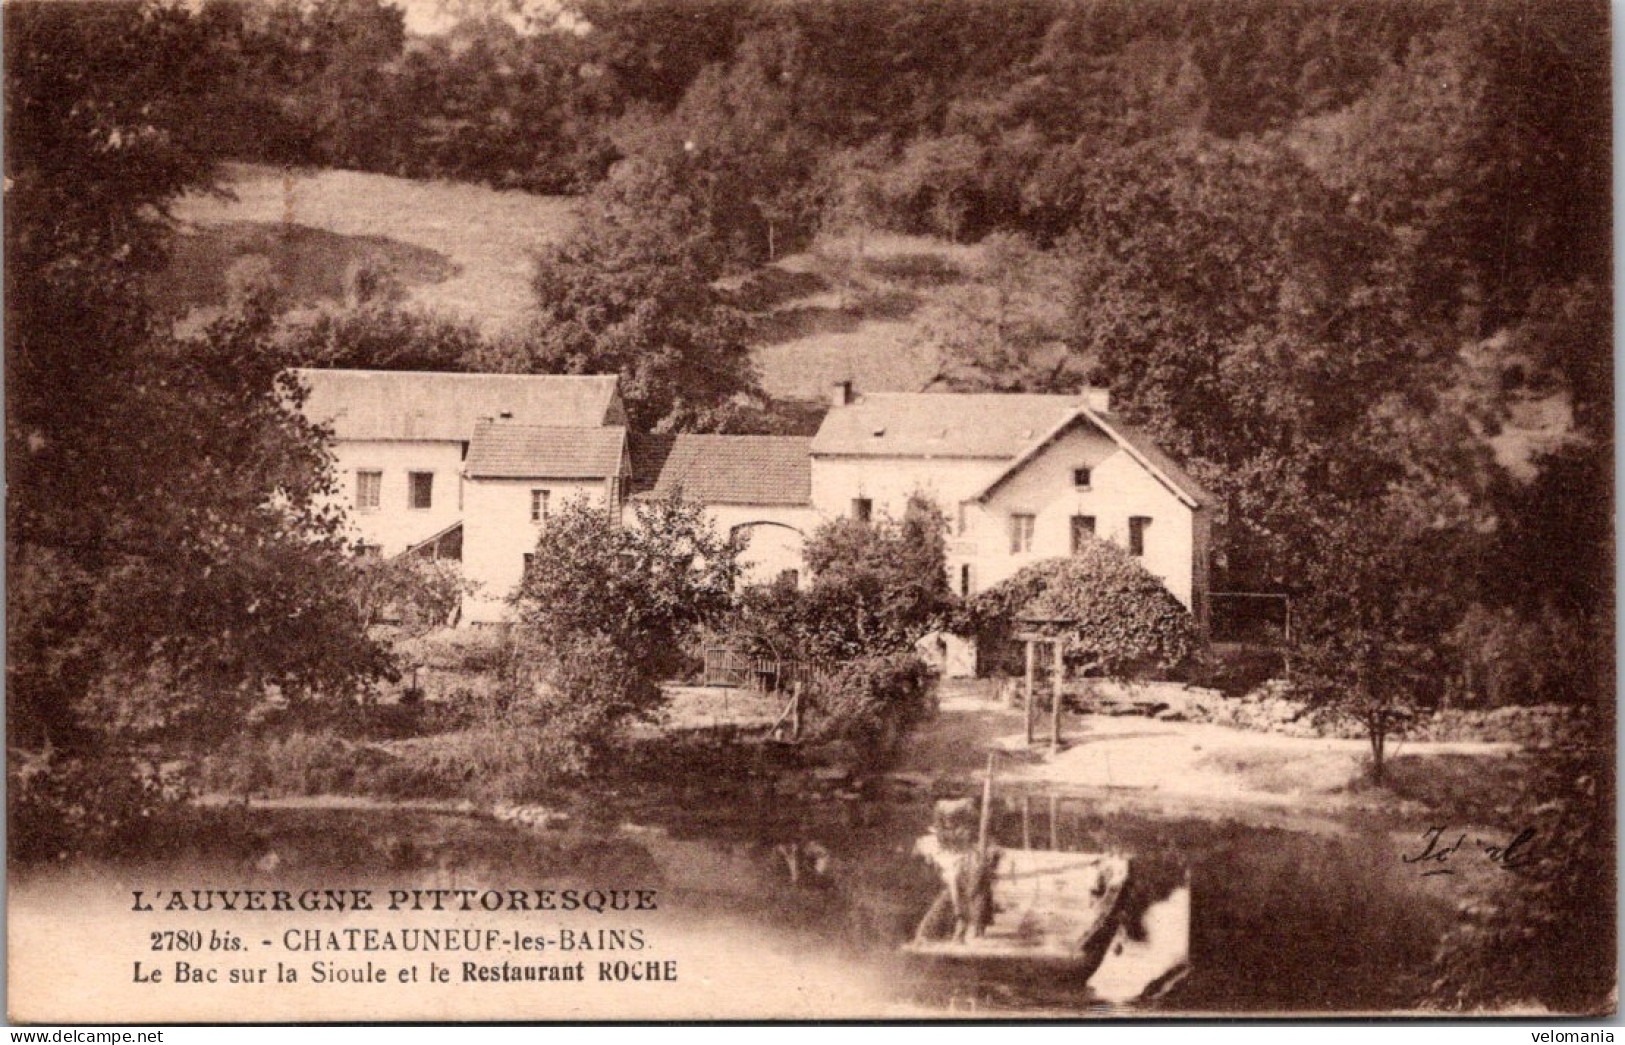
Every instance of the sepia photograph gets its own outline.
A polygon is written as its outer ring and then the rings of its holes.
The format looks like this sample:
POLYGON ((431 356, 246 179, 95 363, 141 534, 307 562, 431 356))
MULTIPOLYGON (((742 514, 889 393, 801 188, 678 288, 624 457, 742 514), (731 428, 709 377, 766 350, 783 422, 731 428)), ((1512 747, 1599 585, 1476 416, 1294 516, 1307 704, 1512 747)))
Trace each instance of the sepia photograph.
POLYGON ((1612 10, 1598 0, 5 0, 6 1018, 27 1025, 792 1021, 1605 1020, 1617 1016, 1612 10))

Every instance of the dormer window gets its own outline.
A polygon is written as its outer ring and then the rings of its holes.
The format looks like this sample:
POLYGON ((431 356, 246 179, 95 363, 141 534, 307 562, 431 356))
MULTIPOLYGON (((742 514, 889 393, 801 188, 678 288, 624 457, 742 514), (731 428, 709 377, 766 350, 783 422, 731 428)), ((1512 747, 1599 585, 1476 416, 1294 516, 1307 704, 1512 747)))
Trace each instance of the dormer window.
POLYGON ((1073 469, 1073 481, 1075 489, 1086 490, 1091 488, 1092 472, 1090 468, 1086 467, 1077 467, 1073 469))

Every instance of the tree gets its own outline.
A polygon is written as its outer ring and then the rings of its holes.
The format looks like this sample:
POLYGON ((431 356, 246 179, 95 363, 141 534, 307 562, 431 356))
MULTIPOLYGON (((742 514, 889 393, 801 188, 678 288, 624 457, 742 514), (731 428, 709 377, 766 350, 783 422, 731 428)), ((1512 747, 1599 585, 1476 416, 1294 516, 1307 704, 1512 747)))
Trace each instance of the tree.
POLYGON ((1394 495, 1376 504, 1350 509, 1339 519, 1324 525, 1315 541, 1307 595, 1294 604, 1294 680, 1323 717, 1354 721, 1364 730, 1372 751, 1371 779, 1383 783, 1388 739, 1401 734, 1420 709, 1437 703, 1448 679, 1445 632, 1460 616, 1463 592, 1448 579, 1465 571, 1454 561, 1451 533, 1433 528, 1427 507, 1394 495))
POLYGON ((127 392, 107 405, 109 431, 93 448, 108 468, 97 543, 87 548, 36 540, 11 545, 9 557, 19 583, 9 592, 16 654, 8 665, 15 727, 24 735, 57 743, 87 741, 109 749, 156 735, 208 740, 229 733, 245 711, 275 692, 294 703, 348 697, 393 669, 386 652, 366 637, 364 620, 349 596, 354 563, 331 499, 335 487, 324 433, 298 412, 303 393, 269 344, 269 315, 224 318, 196 337, 155 343, 126 369, 127 392))
POLYGON ((595 708, 594 729, 599 735, 628 718, 647 718, 660 708, 660 684, 683 668, 685 639, 699 627, 719 621, 728 608, 739 571, 736 548, 710 524, 701 506, 675 498, 633 504, 634 522, 626 526, 601 506, 577 500, 551 515, 513 600, 536 657, 564 701, 589 703, 595 708), (607 675, 590 670, 594 660, 602 664, 607 675), (581 659, 591 649, 606 655, 581 659))
POLYGON ((1159 580, 1124 550, 1109 542, 1090 539, 1071 557, 1046 560, 1027 566, 1006 580, 973 597, 967 605, 963 626, 993 641, 1006 637, 1023 620, 1053 622, 1036 626, 1067 640, 1073 664, 1079 671, 1098 670, 1109 676, 1124 676, 1146 668, 1169 670, 1182 666, 1197 652, 1197 638, 1192 617, 1159 580))
POLYGON ((930 291, 916 319, 919 340, 936 348, 939 360, 938 379, 962 390, 1048 392, 1075 389, 1083 375, 1065 341, 1068 289, 1062 267, 1053 255, 1041 252, 1019 236, 996 232, 982 241, 980 262, 970 285, 957 284, 930 291))
POLYGON ((363 302, 347 307, 326 308, 282 324, 278 337, 283 352, 297 365, 310 367, 424 371, 461 371, 475 369, 493 351, 475 323, 440 315, 426 309, 386 302, 363 302))
POLYGON ((901 519, 882 517, 869 521, 847 518, 831 520, 818 528, 806 541, 803 558, 813 578, 805 590, 775 585, 745 593, 736 627, 744 633, 769 635, 782 654, 827 663, 872 656, 911 653, 917 640, 944 624, 953 601, 946 579, 944 536, 947 524, 934 503, 920 495, 911 496, 901 519))
POLYGON ((367 627, 383 622, 386 616, 402 625, 410 634, 455 624, 464 597, 475 586, 463 577, 460 565, 454 561, 437 561, 418 554, 404 554, 388 558, 362 558, 356 564, 353 597, 367 627))
POLYGON ((527 336, 500 360, 502 369, 523 372, 596 374, 618 372, 631 424, 639 430, 707 430, 735 398, 755 391, 754 374, 745 345, 743 316, 724 302, 711 284, 721 264, 701 222, 702 204, 698 190, 675 180, 663 164, 640 160, 622 162, 586 203, 579 226, 562 244, 547 248, 538 260, 534 285, 538 310, 527 336))
POLYGON ((324 435, 297 411, 301 395, 270 339, 270 312, 255 301, 188 339, 166 335, 146 304, 146 282, 163 264, 168 203, 182 191, 209 187, 214 130, 208 107, 230 69, 208 17, 169 5, 39 5, 7 8, 7 389, 9 693, 13 741, 71 747, 115 762, 141 740, 157 736, 211 737, 233 728, 243 710, 278 690, 292 701, 348 695, 391 668, 383 651, 368 641, 348 597, 349 559, 326 501, 332 481, 324 435))

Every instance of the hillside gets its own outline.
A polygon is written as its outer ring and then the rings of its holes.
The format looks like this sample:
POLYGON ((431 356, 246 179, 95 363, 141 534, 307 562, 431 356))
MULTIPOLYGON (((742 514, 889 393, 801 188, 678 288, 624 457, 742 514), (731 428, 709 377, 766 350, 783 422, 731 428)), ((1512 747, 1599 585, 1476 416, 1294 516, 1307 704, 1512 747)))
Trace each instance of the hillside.
MULTIPOLYGON (((388 272, 417 304, 474 319, 493 334, 515 322, 530 304, 531 256, 536 247, 568 234, 573 217, 570 198, 337 170, 285 172, 259 165, 230 164, 223 182, 233 198, 192 195, 174 208, 181 227, 163 294, 182 307, 218 308, 243 283, 268 277, 301 305, 342 300, 358 269, 388 272)), ((922 391, 934 386, 940 365, 935 349, 921 341, 915 318, 927 292, 970 283, 983 256, 979 248, 951 244, 935 237, 869 233, 861 237, 821 238, 808 252, 789 256, 724 286, 752 318, 755 363, 765 392, 779 400, 822 400, 833 382, 847 380, 865 391, 922 391)), ((1566 402, 1560 395, 1523 402, 1490 442, 1499 461, 1520 476, 1531 476, 1533 455, 1557 447, 1571 431, 1566 402)))
POLYGON ((573 219, 570 199, 446 182, 421 181, 341 170, 285 171, 260 165, 230 164, 222 182, 233 198, 193 195, 178 200, 174 210, 182 225, 165 291, 174 305, 218 307, 244 282, 268 277, 299 304, 340 300, 354 274, 364 266, 390 274, 417 303, 475 320, 492 333, 514 322, 530 301, 531 255, 541 245, 566 235, 573 219))
MULTIPOLYGON (((219 308, 240 286, 268 278, 299 305, 339 301, 360 269, 386 272, 406 290, 409 301, 474 319, 492 334, 514 323, 530 304, 531 255, 538 246, 566 235, 572 223, 572 200, 465 184, 416 180, 339 170, 285 172, 261 165, 230 164, 223 182, 231 197, 187 195, 174 208, 181 225, 170 271, 159 293, 180 310, 219 308)), ((849 379, 869 391, 917 391, 929 384, 938 367, 934 352, 918 343, 911 319, 923 289, 963 280, 978 251, 926 237, 870 235, 859 253, 848 241, 827 241, 731 284, 754 320, 755 357, 766 392, 779 399, 820 399, 833 381, 849 379)))

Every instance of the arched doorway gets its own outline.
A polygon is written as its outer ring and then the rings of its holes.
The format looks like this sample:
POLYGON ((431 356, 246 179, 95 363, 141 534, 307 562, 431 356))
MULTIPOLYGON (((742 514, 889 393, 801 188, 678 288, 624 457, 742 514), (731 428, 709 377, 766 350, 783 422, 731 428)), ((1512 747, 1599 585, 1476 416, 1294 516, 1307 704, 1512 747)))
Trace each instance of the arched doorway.
POLYGON ((736 524, 729 529, 730 537, 744 545, 739 558, 742 566, 741 583, 746 585, 768 583, 793 573, 794 583, 800 584, 804 570, 803 561, 804 536, 800 530, 786 523, 768 520, 758 520, 736 524))

